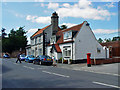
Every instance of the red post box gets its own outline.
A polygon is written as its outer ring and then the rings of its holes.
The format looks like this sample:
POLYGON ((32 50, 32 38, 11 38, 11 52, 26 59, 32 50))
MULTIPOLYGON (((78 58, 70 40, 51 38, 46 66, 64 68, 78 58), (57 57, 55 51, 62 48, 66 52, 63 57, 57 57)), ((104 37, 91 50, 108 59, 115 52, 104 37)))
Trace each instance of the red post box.
POLYGON ((90 59, 91 53, 87 53, 87 66, 90 67, 91 67, 91 57, 90 59))

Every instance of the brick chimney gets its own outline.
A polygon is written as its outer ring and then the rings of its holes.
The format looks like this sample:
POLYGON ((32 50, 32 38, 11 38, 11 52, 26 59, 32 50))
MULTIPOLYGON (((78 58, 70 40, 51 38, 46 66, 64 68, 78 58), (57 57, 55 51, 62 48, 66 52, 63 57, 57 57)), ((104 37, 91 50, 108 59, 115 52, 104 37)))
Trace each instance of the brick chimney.
POLYGON ((55 35, 58 30, 58 19, 59 17, 57 13, 55 12, 54 12, 51 17, 52 30, 52 35, 55 35))

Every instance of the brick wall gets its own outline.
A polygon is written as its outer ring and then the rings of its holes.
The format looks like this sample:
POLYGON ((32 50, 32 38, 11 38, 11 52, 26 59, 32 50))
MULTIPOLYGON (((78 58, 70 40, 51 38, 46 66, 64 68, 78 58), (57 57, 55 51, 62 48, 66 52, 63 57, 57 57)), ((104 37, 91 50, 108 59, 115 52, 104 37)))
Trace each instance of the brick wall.
POLYGON ((102 59, 98 60, 100 59, 96 60, 91 60, 91 64, 94 65, 106 64, 115 63, 120 63, 120 57, 118 58, 106 59, 102 59))

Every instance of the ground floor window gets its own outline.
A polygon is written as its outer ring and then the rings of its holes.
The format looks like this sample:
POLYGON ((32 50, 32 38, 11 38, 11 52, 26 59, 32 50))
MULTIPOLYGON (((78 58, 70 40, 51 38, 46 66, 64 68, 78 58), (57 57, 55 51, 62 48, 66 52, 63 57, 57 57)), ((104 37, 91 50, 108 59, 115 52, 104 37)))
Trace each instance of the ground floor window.
POLYGON ((32 55, 34 55, 34 50, 32 50, 32 55))
POLYGON ((63 52, 64 56, 71 56, 71 47, 63 47, 63 52))
POLYGON ((42 49, 40 47, 39 51, 39 55, 42 55, 42 49))

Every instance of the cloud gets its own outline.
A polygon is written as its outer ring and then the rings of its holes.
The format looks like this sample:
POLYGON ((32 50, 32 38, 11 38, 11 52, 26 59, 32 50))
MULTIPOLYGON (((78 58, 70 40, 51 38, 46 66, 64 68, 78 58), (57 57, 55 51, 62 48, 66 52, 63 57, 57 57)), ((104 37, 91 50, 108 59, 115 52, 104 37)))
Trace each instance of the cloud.
POLYGON ((11 14, 15 16, 20 18, 24 18, 26 16, 13 10, 10 10, 6 9, 4 10, 11 14))
POLYGON ((36 2, 44 2, 44 0, 33 0, 36 2))
POLYGON ((38 16, 35 16, 27 15, 26 20, 32 20, 30 21, 35 22, 35 18, 36 20, 38 16))
POLYGON ((109 8, 115 7, 114 4, 114 2, 111 2, 111 3, 104 5, 107 6, 109 8))
POLYGON ((87 8, 91 6, 89 5, 92 5, 91 1, 85 0, 79 0, 78 6, 81 8, 87 8))
POLYGON ((66 3, 65 2, 62 6, 66 7, 70 7, 70 4, 66 3))
POLYGON ((30 36, 31 36, 39 29, 37 28, 32 28, 28 30, 27 34, 28 38, 27 36, 28 44, 30 44, 30 36))
POLYGON ((35 21, 35 22, 40 23, 41 23, 45 24, 50 23, 51 19, 48 15, 47 17, 38 17, 35 21))
POLYGON ((48 5, 48 9, 56 9, 60 6, 59 5, 58 3, 51 3, 51 1, 48 5))
POLYGON ((50 23, 51 19, 49 16, 44 17, 40 17, 36 16, 27 15, 26 20, 33 22, 45 24, 50 23))
POLYGON ((114 33, 119 31, 116 29, 97 29, 92 31, 96 34, 109 34, 114 33))
POLYGON ((103 2, 112 2, 116 0, 114 0, 100 0, 103 2))
POLYGON ((78 24, 68 23, 62 23, 61 25, 60 23, 60 27, 62 25, 66 25, 68 28, 74 26, 78 24))
POLYGON ((24 16, 24 15, 16 13, 15 12, 15 16, 18 17, 23 18, 24 16))
POLYGON ((46 5, 43 3, 41 3, 41 7, 44 7, 46 5))
POLYGON ((55 11, 59 14, 60 17, 69 17, 82 18, 86 19, 101 20, 109 20, 111 15, 115 15, 115 13, 111 13, 106 9, 104 9, 99 6, 96 8, 93 7, 91 2, 87 0, 79 0, 79 3, 71 5, 67 3, 63 4, 64 7, 59 8, 55 11))
POLYGON ((29 29, 27 33, 27 34, 31 34, 32 32, 32 34, 36 32, 38 29, 36 28, 31 28, 33 29, 29 29))

